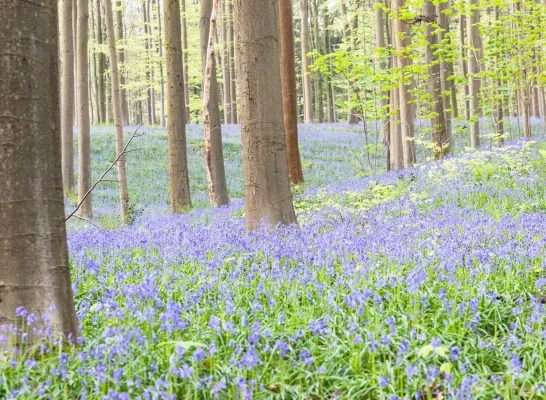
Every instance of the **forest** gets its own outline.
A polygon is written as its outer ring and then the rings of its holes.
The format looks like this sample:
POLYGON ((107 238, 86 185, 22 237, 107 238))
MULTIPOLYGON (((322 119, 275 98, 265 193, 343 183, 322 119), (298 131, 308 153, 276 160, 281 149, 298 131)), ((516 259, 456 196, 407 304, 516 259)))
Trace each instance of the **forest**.
POLYGON ((0 399, 127 399, 386 399, 390 400, 495 399, 546 399, 546 0, 297 0, 0 0, 0 235, 0 399))

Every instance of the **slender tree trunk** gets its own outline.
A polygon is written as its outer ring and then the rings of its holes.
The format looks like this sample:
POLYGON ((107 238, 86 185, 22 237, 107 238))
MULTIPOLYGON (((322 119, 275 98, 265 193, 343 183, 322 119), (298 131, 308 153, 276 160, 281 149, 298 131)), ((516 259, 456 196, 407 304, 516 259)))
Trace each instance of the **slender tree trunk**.
POLYGON ((120 96, 121 108, 122 122, 124 126, 130 125, 129 118, 129 109, 127 97, 127 93, 125 87, 125 53, 124 49, 123 20, 123 16, 122 5, 121 0, 117 0, 116 3, 117 7, 116 14, 116 38, 120 44, 118 48, 118 57, 120 72, 119 76, 120 86, 120 96))
MULTIPOLYGON (((395 114, 390 118, 390 149, 391 147, 389 158, 391 165, 391 170, 398 170, 404 167, 403 149, 402 140, 402 135, 400 121, 400 90, 397 88, 391 90, 390 103, 391 114, 395 114)), ((394 56, 392 61, 393 65, 393 68, 397 68, 398 60, 394 56)))
POLYGON ((164 12, 167 94, 167 120, 170 186, 171 202, 171 210, 173 214, 179 213, 192 206, 191 205, 186 144, 186 123, 184 103, 184 74, 182 66, 182 58, 183 54, 181 41, 180 0, 163 0, 164 12))
POLYGON ((148 6, 147 10, 148 14, 148 31, 149 35, 148 37, 149 43, 148 47, 149 55, 150 83, 150 87, 149 88, 151 97, 151 107, 152 117, 151 115, 152 122, 155 126, 157 124, 156 109, 156 101, 155 78, 155 67, 153 58, 154 48, 155 50, 154 41, 154 28, 152 23, 153 19, 152 4, 153 4, 151 0, 148 0, 148 6))
POLYGON ((438 35, 433 33, 433 27, 437 22, 436 7, 431 0, 427 0, 423 8, 423 13, 428 23, 426 27, 426 35, 428 44, 426 50, 426 61, 429 71, 429 90, 431 97, 431 108, 435 115, 431 119, 432 139, 435 146, 434 151, 434 158, 441 159, 450 152, 449 139, 446 127, 446 117, 444 111, 444 106, 442 93, 440 63, 437 56, 434 53, 438 43, 438 35))
MULTIPOLYGON (((106 94, 105 71, 105 55, 101 50, 98 54, 98 69, 97 73, 98 77, 98 97, 99 101, 97 113, 99 123, 107 123, 106 114, 106 94)), ((95 22, 97 46, 101 47, 103 43, 103 33, 101 11, 101 0, 96 0, 95 5, 96 3, 96 24, 95 22)))
POLYGON ((221 1, 222 14, 221 31, 222 64, 223 84, 223 102, 224 124, 231 124, 231 81, 230 68, 229 45, 227 42, 228 38, 227 28, 227 18, 228 20, 226 1, 221 1))
POLYGON ((77 58, 78 72, 77 76, 78 106, 79 163, 78 186, 78 203, 82 202, 78 215, 83 218, 91 219, 92 215, 92 211, 91 194, 82 200, 91 186, 90 133, 89 100, 88 77, 88 20, 89 16, 88 11, 88 0, 77 0, 78 4, 77 43, 77 58))
POLYGON ((214 55, 214 44, 218 7, 218 0, 201 0, 200 10, 201 51, 203 70, 203 109, 204 131, 204 155, 207 172, 207 177, 209 192, 209 196, 212 206, 217 207, 228 204, 229 200, 227 189, 222 144, 221 128, 216 71, 216 65, 214 55))
POLYGON ((190 107, 189 86, 188 58, 188 50, 187 27, 186 5, 185 2, 187 0, 181 0, 182 12, 182 23, 181 27, 182 31, 183 61, 184 87, 185 119, 186 123, 189 123, 191 119, 190 107))
POLYGON ((160 3, 159 1, 154 0, 154 3, 157 7, 157 14, 158 36, 158 49, 159 59, 158 66, 159 64, 160 84, 160 124, 162 128, 165 128, 165 96, 164 83, 163 60, 162 26, 161 19, 162 17, 160 3))
MULTIPOLYGON (((97 73, 98 69, 98 60, 97 51, 91 51, 91 55, 92 59, 90 63, 92 67, 90 73, 92 74, 89 80, 90 100, 91 109, 92 107, 96 110, 91 116, 91 123, 96 125, 100 124, 100 111, 99 86, 98 84, 99 82, 97 73)), ((90 24, 89 29, 90 37, 93 42, 96 42, 96 32, 94 8, 95 8, 91 2, 92 7, 89 7, 90 13, 90 24)), ((74 30, 73 37, 76 31, 74 30)), ((74 0, 74 2, 78 0, 74 0)))
POLYGON ((0 28, 0 72, 0 145, 2 156, 0 175, 0 251, 1 257, 0 280, 0 331, 8 333, 8 341, 23 349, 44 339, 42 334, 33 335, 34 330, 39 332, 51 328, 53 342, 61 335, 71 338, 73 344, 78 334, 78 324, 74 307, 67 251, 62 185, 59 86, 57 26, 58 18, 57 1, 47 0, 32 5, 19 1, 0 0, 0 7, 4 20, 0 28), (28 337, 9 338, 10 326, 28 331, 28 337), (16 312, 20 306, 37 319, 30 328, 27 324, 27 319, 16 312), (45 322, 44 314, 49 316, 50 323, 45 322))
POLYGON ((238 124, 237 80, 235 64, 235 42, 234 27, 233 14, 234 16, 233 7, 233 0, 226 0, 229 1, 228 13, 229 17, 228 31, 230 51, 230 69, 231 83, 230 87, 231 91, 230 95, 231 99, 231 120, 232 124, 238 124))
MULTIPOLYGON (((451 96, 442 96, 445 119, 446 133, 451 145, 453 144, 452 126, 451 125, 452 116, 458 119, 458 113, 456 91, 455 83, 453 79, 453 62, 442 58, 440 61, 440 70, 441 88, 442 92, 449 92, 451 96)), ((440 29, 438 31, 438 42, 441 46, 445 40, 452 41, 451 37, 446 38, 449 33, 449 21, 445 13, 448 5, 447 3, 439 3, 436 7, 436 13, 438 17, 438 24, 440 29)))
POLYGON ((237 0, 234 16, 236 29, 237 68, 240 91, 241 121, 245 191, 246 196, 245 207, 245 227, 250 230, 255 229, 262 220, 267 219, 271 225, 296 223, 289 178, 284 131, 280 70, 279 26, 278 5, 277 0, 237 0))
POLYGON ((479 21, 479 15, 476 9, 478 0, 469 0, 470 9, 467 18, 467 40, 468 44, 471 48, 468 64, 469 82, 470 106, 470 132, 471 146, 475 148, 479 147, 480 143, 479 139, 480 121, 479 97, 480 95, 480 78, 475 76, 480 73, 480 67, 479 63, 482 55, 482 47, 481 40, 478 29, 476 25, 479 21))
POLYGON ((470 121, 470 105, 469 96, 468 73, 468 63, 465 58, 468 56, 468 52, 466 48, 466 28, 465 30, 466 21, 463 14, 461 14, 459 20, 459 25, 461 45, 460 49, 461 55, 461 70, 466 83, 464 85, 464 103, 465 117, 466 121, 470 121))
MULTIPOLYGON (((391 167, 390 162, 390 125, 388 116, 383 116, 389 103, 389 96, 385 96, 385 92, 382 87, 378 87, 377 92, 377 106, 379 110, 378 114, 380 126, 380 130, 379 133, 381 141, 386 147, 387 151, 387 168, 389 171, 391 167)), ((375 45, 379 60, 377 64, 380 70, 387 70, 387 63, 378 51, 385 48, 385 37, 384 32, 385 28, 384 11, 381 7, 375 7, 375 28, 376 32, 375 39, 375 45)))
POLYGON ((301 24, 301 62, 302 72, 303 90, 304 112, 304 122, 309 123, 313 122, 313 109, 312 94, 311 81, 309 71, 309 60, 307 55, 310 51, 309 42, 308 8, 308 0, 300 0, 301 24))
POLYGON ((409 24, 400 18, 400 9, 404 4, 404 0, 392 0, 392 9, 397 15, 394 24, 396 50, 398 54, 398 65, 400 68, 399 99, 401 131, 404 167, 408 168, 416 162, 415 148, 415 144, 413 140, 414 134, 414 115, 411 103, 411 84, 406 82, 406 71, 411 63, 411 59, 402 53, 411 43, 411 28, 409 24))
MULTIPOLYGON (((344 39, 347 43, 351 42, 351 45, 348 51, 352 51, 356 50, 356 30, 358 26, 358 21, 356 13, 351 13, 351 15, 347 12, 344 0, 341 0, 341 10, 345 28, 344 31, 344 39)), ((353 95, 353 91, 350 83, 349 82, 347 88, 348 106, 349 104, 348 111, 347 122, 350 124, 357 124, 359 120, 357 108, 354 104, 353 95)))
POLYGON ((73 72, 74 66, 72 12, 72 7, 74 0, 62 0, 62 15, 63 19, 62 28, 62 73, 62 88, 61 92, 62 108, 61 128, 62 136, 62 164, 63 186, 65 190, 70 190, 74 188, 74 153, 73 149, 74 103, 74 76, 73 72))
MULTIPOLYGON (((326 91, 328 114, 328 123, 335 123, 335 107, 331 77, 326 75, 326 91)), ((324 35, 325 37, 325 51, 328 55, 331 51, 330 35, 330 31, 328 28, 329 24, 329 20, 327 8, 323 12, 323 23, 325 31, 324 35)))
POLYGON ((298 119, 297 106, 296 76, 295 57, 294 36, 292 20, 292 5, 290 0, 278 0, 279 7, 280 29, 281 71, 283 104, 284 124, 288 164, 288 168, 291 181, 295 184, 303 182, 303 174, 299 151, 297 119, 298 119))
MULTIPOLYGON (((324 121, 323 98, 323 75, 319 73, 315 75, 315 82, 314 99, 315 109, 314 113, 316 121, 320 123, 324 121)), ((319 23, 319 11, 318 0, 313 0, 313 33, 315 49, 319 54, 323 54, 322 41, 320 36, 319 23)))
MULTIPOLYGON (((74 87, 74 123, 77 125, 79 119, 78 112, 78 106, 79 102, 78 97, 77 78, 78 70, 77 64, 78 60, 77 54, 77 37, 73 39, 73 43, 74 47, 73 51, 74 57, 74 72, 73 70, 75 86, 74 87)), ((72 15, 73 35, 77 35, 77 22, 78 18, 77 13, 77 7, 78 3, 77 0, 74 0, 73 4, 72 15)))
POLYGON ((147 7, 147 0, 145 0, 142 5, 143 16, 144 26, 144 45, 146 57, 146 67, 145 75, 147 90, 147 122, 149 126, 154 124, 153 118, 152 103, 152 91, 151 87, 150 66, 151 62, 150 58, 149 45, 149 27, 147 7))
POLYGON ((116 157, 120 156, 116 164, 118 176, 118 184, 120 200, 121 218, 126 223, 130 223, 131 221, 125 164, 125 155, 122 154, 124 147, 123 126, 121 112, 121 95, 115 35, 111 0, 104 0, 105 6, 105 17, 107 28, 107 32, 109 52, 109 60, 111 75, 111 94, 113 118, 116 130, 116 157))

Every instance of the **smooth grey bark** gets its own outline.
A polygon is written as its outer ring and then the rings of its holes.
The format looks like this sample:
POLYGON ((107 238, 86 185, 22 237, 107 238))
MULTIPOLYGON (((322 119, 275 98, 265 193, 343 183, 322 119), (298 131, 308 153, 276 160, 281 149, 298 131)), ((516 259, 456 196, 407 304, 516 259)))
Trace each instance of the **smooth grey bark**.
POLYGON ((280 67, 279 24, 278 5, 277 0, 236 0, 234 16, 236 30, 237 74, 240 92, 239 102, 242 137, 244 179, 245 187, 245 225, 248 230, 256 229, 265 218, 271 225, 284 224, 291 224, 296 222, 289 179, 283 116, 280 67))
POLYGON ((397 64, 400 69, 399 76, 399 96, 400 124, 404 165, 404 168, 408 168, 416 162, 415 143, 413 140, 414 134, 414 116, 412 104, 410 103, 411 97, 411 83, 406 82, 406 69, 411 63, 411 59, 403 52, 411 43, 411 28, 408 22, 401 19, 400 15, 401 9, 404 5, 404 0, 392 0, 392 10, 397 15, 394 21, 394 30, 395 46, 397 54, 397 64))
POLYGON ((92 216, 92 193, 83 199, 86 194, 91 187, 91 172, 90 129, 88 74, 88 22, 89 18, 88 5, 88 0, 77 0, 77 73, 78 127, 78 148, 79 152, 78 179, 78 204, 82 202, 78 215, 83 218, 90 219, 92 216))
POLYGON ((170 184, 171 210, 173 214, 182 212, 191 206, 186 143, 186 123, 184 101, 184 72, 182 66, 182 59, 183 55, 181 39, 180 0, 163 0, 164 9, 165 49, 167 96, 167 117, 168 149, 170 184))
MULTIPOLYGON (((458 112, 455 81, 452 79, 453 75, 453 61, 442 58, 440 61, 440 69, 441 91, 444 93, 449 91, 450 96, 442 96, 446 131, 447 136, 450 142, 450 147, 454 142, 451 123, 453 116, 456 120, 458 117, 458 112)), ((448 3, 438 3, 435 8, 438 21, 438 44, 442 45, 450 31, 449 26, 449 21, 445 13, 447 11, 448 3)), ((450 38, 446 40, 450 41, 453 39, 450 38)))
POLYGON ((147 8, 147 0, 142 3, 143 20, 144 26, 144 46, 146 57, 146 66, 145 75, 147 90, 146 89, 147 105, 147 124, 152 125, 154 124, 152 104, 151 71, 150 65, 151 61, 150 58, 149 25, 148 15, 147 8))
MULTIPOLYGON (((375 45, 376 51, 385 48, 385 25, 384 10, 379 7, 375 7, 375 45)), ((381 142, 387 147, 387 169, 389 170, 391 166, 390 163, 390 130, 389 117, 387 116, 380 119, 380 126, 379 133, 381 142)), ((377 90, 377 107, 380 109, 379 114, 385 112, 389 102, 389 97, 380 86, 377 90)), ((384 58, 378 52, 378 61, 377 65, 380 70, 386 70, 388 66, 384 58)))
POLYGON ((226 1, 221 1, 222 16, 221 27, 221 45, 222 51, 221 55, 222 63, 223 87, 223 104, 224 124, 231 124, 231 84, 230 63, 228 37, 227 28, 228 30, 227 21, 228 19, 226 1))
MULTIPOLYGON (((103 123, 107 122, 106 95, 105 68, 105 55, 101 50, 98 54, 98 67, 97 71, 98 81, 98 101, 99 101, 97 113, 99 123, 103 123)), ((103 45, 103 33, 101 11, 101 0, 96 0, 95 4, 96 8, 95 16, 96 16, 95 26, 96 30, 95 35, 98 47, 103 45)))
POLYGON ((229 19, 228 26, 228 32, 230 59, 230 71, 231 83, 230 87, 231 91, 230 95, 231 101, 231 124, 238 124, 237 80, 235 64, 235 37, 234 33, 233 2, 235 0, 224 0, 228 2, 228 15, 229 19))
POLYGON ((74 0, 62 0, 62 44, 61 48, 62 62, 61 117, 62 157, 62 164, 63 186, 64 190, 72 190, 75 184, 74 169, 74 152, 73 148, 74 144, 73 132, 74 122, 74 93, 75 89, 74 84, 74 52, 72 16, 72 12, 74 0))
POLYGON ((297 123, 298 119, 297 106, 296 72, 292 5, 290 0, 278 0, 279 8, 281 51, 281 71, 284 123, 289 174, 292 183, 297 184, 303 182, 303 173, 300 156, 298 140, 298 128, 297 123))
POLYGON ((116 44, 113 20, 113 16, 111 0, 104 0, 105 6, 105 17, 107 28, 107 32, 110 62, 111 80, 111 92, 112 110, 116 134, 116 158, 119 157, 116 163, 118 178, 118 185, 120 201, 121 218, 124 223, 129 223, 131 220, 125 163, 123 127, 121 108, 121 94, 116 44))
MULTIPOLYGON (((327 107, 328 123, 335 123, 335 105, 331 77, 326 75, 326 89, 327 107)), ((330 33, 329 24, 329 20, 327 8, 323 12, 323 23, 325 31, 324 35, 325 39, 325 50, 327 54, 331 53, 330 33)))
POLYGON ((304 110, 304 122, 309 123, 313 122, 313 110, 312 91, 309 67, 309 59, 307 55, 310 51, 309 40, 308 3, 308 0, 300 0, 301 28, 301 61, 302 79, 304 110))
POLYGON ((120 45, 118 48, 118 66, 120 70, 119 78, 120 82, 120 96, 121 106, 122 122, 124 126, 130 125, 129 118, 129 108, 125 86, 125 57, 123 27, 123 13, 121 0, 117 0, 116 3, 117 10, 116 11, 116 38, 120 45))
POLYGON ((200 24, 201 54, 203 70, 203 108, 204 130, 204 155, 207 172, 207 177, 209 192, 209 198, 212 206, 217 207, 228 204, 229 200, 227 190, 222 143, 220 114, 218 96, 218 87, 216 73, 216 64, 214 54, 214 42, 217 14, 218 0, 206 0, 201 0, 200 7, 200 24))
POLYGON ((54 341, 58 335, 71 336, 73 344, 78 334, 78 323, 74 308, 67 251, 62 184, 57 21, 57 1, 45 0, 38 3, 7 0, 0 0, 3 22, 0 26, 0 111, 0 207, 0 325, 2 329, 12 324, 30 334, 23 340, 20 330, 12 341, 22 349, 45 337, 44 330, 51 329, 54 341), (31 328, 27 326, 27 318, 16 314, 18 307, 24 307, 28 313, 37 317, 31 328), (41 317, 47 313, 50 323, 41 317), (36 336, 32 328, 38 330, 36 336))
POLYGON ((467 42, 471 49, 469 53, 468 65, 470 105, 470 134, 471 146, 476 149, 480 144, 480 111, 479 107, 480 85, 480 78, 476 76, 480 71, 480 60, 482 56, 482 44, 478 29, 476 25, 479 21, 479 12, 475 9, 478 4, 478 0, 469 0, 469 10, 467 18, 467 42))
POLYGON ((163 59, 163 42, 162 35, 163 37, 162 28, 162 23, 161 21, 162 17, 160 3, 159 1, 154 0, 154 3, 157 7, 157 15, 158 37, 158 47, 159 61, 158 63, 160 78, 160 124, 162 128, 165 128, 165 95, 164 82, 163 59))

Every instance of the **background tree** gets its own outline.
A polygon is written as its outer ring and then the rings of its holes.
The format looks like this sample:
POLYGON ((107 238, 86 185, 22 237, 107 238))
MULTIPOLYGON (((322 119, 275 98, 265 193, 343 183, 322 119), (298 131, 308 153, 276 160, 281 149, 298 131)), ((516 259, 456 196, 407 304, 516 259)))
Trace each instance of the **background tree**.
POLYGON ((63 69, 62 67, 61 113, 62 155, 63 186, 65 190, 72 190, 74 187, 74 142, 73 138, 74 116, 74 94, 75 90, 74 83, 74 51, 73 35, 72 12, 74 0, 62 0, 62 44, 61 48, 63 69))
POLYGON ((237 76, 240 90, 240 105, 245 191, 245 225, 247 229, 255 229, 263 219, 274 225, 278 223, 289 224, 296 222, 289 180, 283 117, 280 69, 279 21, 277 0, 266 0, 258 2, 251 0, 237 0, 235 11, 237 76))
MULTIPOLYGON (((0 280, 0 326, 12 324, 23 329, 26 319, 15 314, 20 305, 37 317, 33 327, 40 329, 46 324, 42 314, 48 314, 51 321, 47 326, 56 334, 71 335, 74 339, 78 333, 78 323, 74 309, 67 251, 62 188, 59 94, 58 44, 57 39, 57 2, 52 0, 30 4, 18 1, 0 0, 0 6, 5 21, 0 27, 0 69, 2 73, 0 84, 0 146, 2 154, 0 165, 0 251, 1 257, 0 280)), ((31 329, 25 343, 31 344, 35 339, 31 329)))
POLYGON ((308 4, 308 0, 300 0, 301 26, 301 66, 303 87, 304 117, 304 122, 309 123, 313 122, 313 108, 311 80, 309 72, 309 60, 307 55, 310 51, 309 40, 309 33, 308 12, 309 8, 308 4))

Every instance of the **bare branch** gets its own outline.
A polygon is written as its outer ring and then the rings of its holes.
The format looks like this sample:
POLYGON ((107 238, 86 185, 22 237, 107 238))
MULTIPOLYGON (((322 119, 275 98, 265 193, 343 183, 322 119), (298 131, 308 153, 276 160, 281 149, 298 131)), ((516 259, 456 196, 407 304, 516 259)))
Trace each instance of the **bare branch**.
POLYGON ((74 217, 78 219, 89 223, 94 226, 102 229, 103 228, 99 225, 95 223, 89 219, 84 217, 79 216, 75 214, 74 217))
POLYGON ((85 194, 77 205, 75 209, 65 218, 65 222, 69 220, 70 218, 74 216, 81 206, 86 198, 88 197, 98 184, 105 181, 104 179, 107 174, 113 169, 119 159, 126 153, 129 146, 134 138, 139 137, 144 135, 144 133, 140 134, 136 134, 142 125, 141 123, 135 130, 125 145, 122 152, 119 153, 109 167, 91 187, 85 194))

